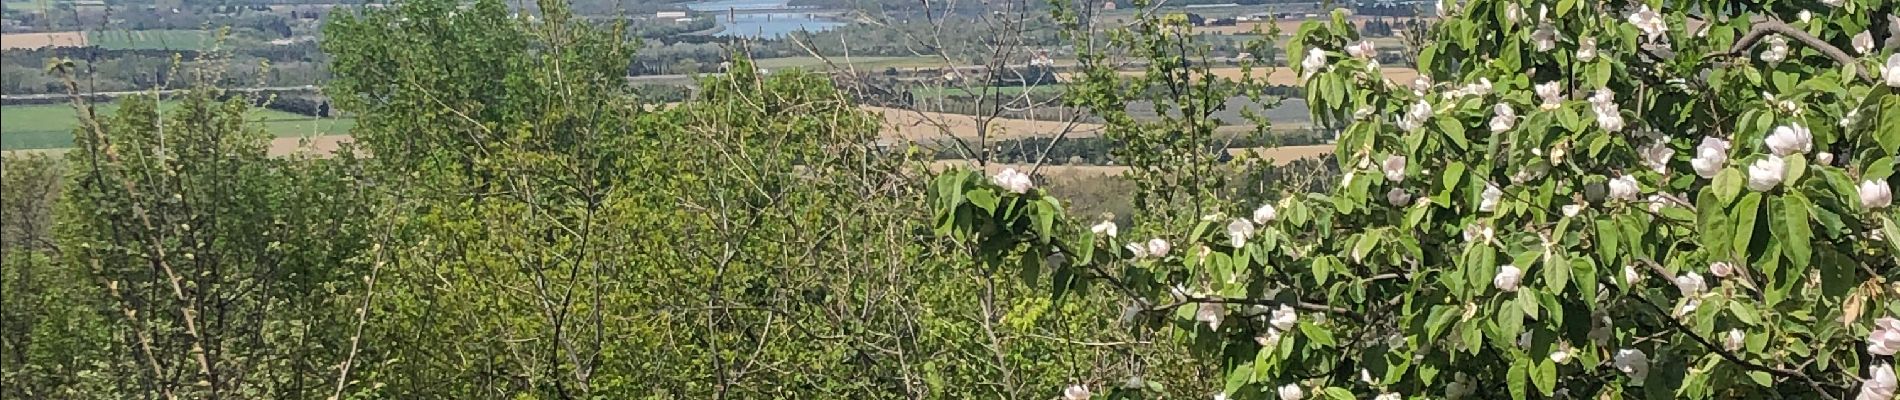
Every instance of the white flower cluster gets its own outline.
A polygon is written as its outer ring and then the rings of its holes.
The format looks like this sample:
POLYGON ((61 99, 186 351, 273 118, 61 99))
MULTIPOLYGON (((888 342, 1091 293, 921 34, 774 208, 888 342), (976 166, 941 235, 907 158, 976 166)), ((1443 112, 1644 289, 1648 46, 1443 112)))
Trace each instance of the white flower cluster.
POLYGON ((991 177, 992 182, 1010 192, 1018 194, 1022 194, 1026 193, 1033 188, 1033 182, 1030 176, 1018 171, 1013 168, 1008 168, 991 177))
POLYGON ((1415 132, 1423 128, 1433 114, 1433 108, 1431 104, 1422 99, 1407 108, 1407 113, 1399 118, 1397 123, 1400 128, 1408 132, 1415 132))
POLYGON ((1599 126, 1608 131, 1613 132, 1620 131, 1627 125, 1620 112, 1620 108, 1614 101, 1615 92, 1607 88, 1600 88, 1588 99, 1596 116, 1596 120, 1599 126))
POLYGON ((1778 35, 1773 35, 1764 40, 1768 45, 1767 49, 1762 51, 1760 55, 1761 60, 1769 64, 1779 63, 1785 60, 1791 51, 1787 39, 1778 35))
POLYGON ((1720 138, 1706 137, 1696 148, 1695 158, 1691 160, 1691 165, 1698 175, 1704 178, 1714 178, 1726 164, 1730 147, 1729 141, 1720 138))
POLYGON ((1171 250, 1171 245, 1167 240, 1159 238, 1154 238, 1145 243, 1135 242, 1131 242, 1125 245, 1125 248, 1131 252, 1136 259, 1147 258, 1163 258, 1167 256, 1171 250))
POLYGON ((1508 103, 1499 103, 1493 106, 1494 115, 1489 122, 1489 128, 1492 133, 1502 133, 1507 132, 1514 128, 1517 121, 1518 117, 1514 109, 1508 103))

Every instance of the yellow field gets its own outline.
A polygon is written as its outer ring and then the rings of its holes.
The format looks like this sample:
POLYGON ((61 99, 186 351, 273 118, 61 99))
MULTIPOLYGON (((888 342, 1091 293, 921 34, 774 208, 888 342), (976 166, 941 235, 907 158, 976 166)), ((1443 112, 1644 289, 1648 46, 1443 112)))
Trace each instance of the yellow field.
POLYGON ((49 32, 47 33, 12 33, 0 35, 0 49, 36 49, 49 46, 56 47, 83 47, 88 45, 87 35, 82 32, 49 32))

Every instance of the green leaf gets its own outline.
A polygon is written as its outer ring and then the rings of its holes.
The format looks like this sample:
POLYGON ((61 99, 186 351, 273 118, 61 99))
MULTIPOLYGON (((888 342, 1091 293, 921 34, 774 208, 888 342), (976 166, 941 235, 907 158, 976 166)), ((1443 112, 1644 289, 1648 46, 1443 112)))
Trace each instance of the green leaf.
POLYGON ((1886 154, 1895 154, 1900 151, 1900 96, 1888 95, 1881 99, 1880 121, 1875 125, 1877 130, 1874 134, 1877 141, 1886 154))
POLYGON ((1786 163, 1786 167, 1783 184, 1792 187, 1804 176, 1807 168, 1807 161, 1804 155, 1800 154, 1792 154, 1784 159, 1786 163))
POLYGON ((1556 389, 1556 380, 1557 376, 1555 363, 1547 357, 1542 357, 1539 362, 1536 369, 1531 372, 1533 382, 1539 390, 1542 395, 1547 397, 1553 395, 1556 389))
POLYGON ((1776 221, 1783 226, 1781 230, 1785 236, 1778 238, 1781 242, 1784 255, 1788 257, 1791 262, 1790 266, 1795 269, 1798 275, 1804 275, 1812 255, 1811 244, 1812 235, 1809 220, 1809 202, 1804 196, 1797 192, 1792 192, 1782 198, 1781 214, 1776 221))
POLYGON ((1469 145, 1464 126, 1456 118, 1446 117, 1435 118, 1438 129, 1459 149, 1462 150, 1467 149, 1469 145))
POLYGON ((1748 371, 1746 374, 1751 381, 1758 385, 1765 387, 1773 387, 1773 377, 1768 372, 1762 371, 1748 371))
POLYGON ((1616 259, 1619 244, 1621 241, 1619 230, 1612 220, 1607 217, 1595 219, 1596 239, 1596 247, 1600 259, 1606 262, 1611 262, 1616 259))
POLYGON ((1760 325, 1760 318, 1758 312, 1748 305, 1741 301, 1733 301, 1728 303, 1729 311, 1736 316, 1738 320, 1750 325, 1760 325))
POLYGON ((1750 192, 1742 197, 1731 210, 1732 218, 1735 222, 1734 238, 1732 247, 1737 254, 1746 255, 1751 244, 1755 231, 1756 220, 1760 210, 1761 192, 1750 192))
POLYGON ((1336 387, 1329 387, 1324 389, 1324 393, 1330 398, 1334 400, 1356 400, 1353 394, 1347 389, 1336 387))
POLYGON ((977 188, 966 191, 966 196, 972 204, 985 211, 987 215, 994 215, 999 201, 995 192, 987 188, 977 188))
POLYGON ((1376 229, 1367 232, 1361 236, 1354 246, 1351 255, 1354 263, 1361 263, 1370 252, 1375 249, 1378 243, 1382 238, 1383 230, 1377 230, 1376 229))
POLYGON ((1577 2, 1577 0, 1558 0, 1556 8, 1556 15, 1560 18, 1565 17, 1570 11, 1574 9, 1577 2))
POLYGON ((1529 371, 1532 367, 1527 357, 1519 356, 1513 362, 1506 375, 1507 384, 1511 397, 1515 400, 1525 400, 1528 396, 1528 377, 1529 371))
POLYGON ((1896 226, 1896 224, 1888 215, 1880 215, 1879 218, 1882 223, 1882 228, 1883 236, 1889 240, 1882 241, 1889 245, 1890 257, 1900 257, 1900 241, 1892 238, 1900 238, 1900 226, 1896 226))
POLYGON ((1545 264, 1543 270, 1543 279, 1551 293, 1562 293, 1566 288, 1571 278, 1570 274, 1572 272, 1569 260, 1561 255, 1554 255, 1545 259, 1545 264))
POLYGON ((1298 326, 1307 339, 1320 346, 1333 347, 1337 345, 1330 331, 1324 328, 1309 322, 1301 322, 1298 326))
POLYGON ((1713 180, 1712 186, 1717 197, 1724 204, 1731 203, 1740 192, 1744 185, 1745 179, 1742 172, 1735 168, 1731 167, 1722 169, 1713 180))

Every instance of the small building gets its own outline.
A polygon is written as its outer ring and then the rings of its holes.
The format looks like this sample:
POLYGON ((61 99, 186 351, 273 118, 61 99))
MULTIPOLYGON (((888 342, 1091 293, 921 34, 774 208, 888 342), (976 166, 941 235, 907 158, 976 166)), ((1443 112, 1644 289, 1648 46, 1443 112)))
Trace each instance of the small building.
POLYGON ((1105 1, 1101 7, 1102 10, 1117 10, 1118 6, 1116 2, 1111 0, 1112 1, 1105 1))
POLYGON ((665 20, 683 18, 687 17, 687 12, 683 11, 660 11, 655 14, 655 18, 665 20))

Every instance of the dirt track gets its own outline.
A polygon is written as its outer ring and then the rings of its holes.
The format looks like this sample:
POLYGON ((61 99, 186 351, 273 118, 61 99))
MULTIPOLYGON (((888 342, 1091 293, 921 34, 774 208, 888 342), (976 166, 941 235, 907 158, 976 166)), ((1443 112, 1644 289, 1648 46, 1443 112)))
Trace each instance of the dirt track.
MULTIPOLYGON (((917 111, 892 108, 865 106, 866 110, 878 113, 883 116, 887 127, 879 136, 886 138, 902 138, 914 141, 931 141, 953 137, 974 139, 977 135, 977 119, 969 115, 917 111)), ((1082 123, 1070 124, 1062 122, 999 118, 990 121, 990 140, 999 140, 1052 135, 1068 128, 1070 137, 1088 137, 1100 134, 1102 128, 1096 124, 1082 123)))

